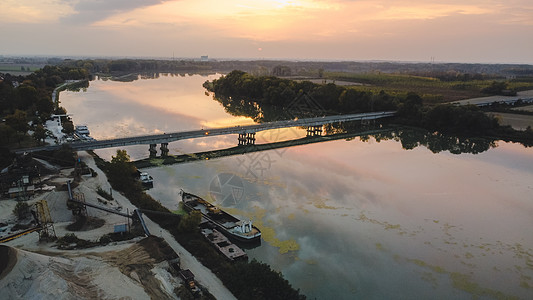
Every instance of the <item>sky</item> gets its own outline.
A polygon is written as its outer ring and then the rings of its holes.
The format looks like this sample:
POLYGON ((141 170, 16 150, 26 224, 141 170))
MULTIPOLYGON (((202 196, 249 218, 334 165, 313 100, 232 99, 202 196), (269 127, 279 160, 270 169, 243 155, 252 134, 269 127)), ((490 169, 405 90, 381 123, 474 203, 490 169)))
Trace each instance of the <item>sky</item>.
POLYGON ((203 54, 211 58, 317 60, 368 60, 485 63, 533 63, 533 0, 445 0, 441 1, 423 0, 235 0, 0 0, 0 55, 41 55, 52 56, 198 58, 203 54))

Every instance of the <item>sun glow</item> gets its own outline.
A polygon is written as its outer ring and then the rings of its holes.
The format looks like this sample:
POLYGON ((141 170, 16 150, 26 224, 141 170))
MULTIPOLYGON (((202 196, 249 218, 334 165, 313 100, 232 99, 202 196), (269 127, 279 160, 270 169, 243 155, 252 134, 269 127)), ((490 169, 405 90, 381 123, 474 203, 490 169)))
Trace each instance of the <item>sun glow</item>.
MULTIPOLYGON (((504 43, 510 50, 504 51, 490 45, 492 56, 501 57, 506 61, 530 61, 531 39, 524 39, 522 32, 531 32, 533 5, 530 0, 495 1, 469 0, 447 0, 437 1, 415 0, 408 1, 360 0, 204 0, 189 1, 177 0, 153 1, 27 0, 1 0, 0 8, 0 33, 3 38, 0 53, 23 52, 39 48, 39 39, 26 39, 27 33, 40 37, 50 37, 49 32, 56 31, 64 43, 53 51, 111 53, 118 55, 167 55, 174 52, 184 56, 197 56, 201 53, 223 57, 286 58, 323 57, 381 59, 397 57, 408 59, 425 57, 428 52, 444 57, 465 56, 464 48, 473 53, 479 43, 489 43, 493 34, 521 42, 521 47, 511 46, 517 42, 504 43), (426 40, 438 36, 438 41, 450 46, 446 49, 426 40), (456 44, 464 45, 455 56, 456 44), (388 47, 394 41, 401 49, 388 47), (419 44, 401 44, 408 40, 419 44), (473 44, 466 48, 465 43, 473 44)), ((470 54, 469 59, 483 59, 476 53, 470 54)))

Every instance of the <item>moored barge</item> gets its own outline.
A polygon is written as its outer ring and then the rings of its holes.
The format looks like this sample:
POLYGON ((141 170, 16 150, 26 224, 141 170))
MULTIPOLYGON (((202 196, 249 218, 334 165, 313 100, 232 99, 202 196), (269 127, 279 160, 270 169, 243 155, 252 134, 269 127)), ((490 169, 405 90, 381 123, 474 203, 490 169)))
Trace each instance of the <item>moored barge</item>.
POLYGON ((194 210, 200 211, 204 219, 205 219, 223 234, 236 241, 249 243, 260 242, 261 232, 257 227, 253 225, 251 220, 246 221, 240 220, 198 196, 185 192, 182 189, 181 194, 184 209, 190 212, 194 210))

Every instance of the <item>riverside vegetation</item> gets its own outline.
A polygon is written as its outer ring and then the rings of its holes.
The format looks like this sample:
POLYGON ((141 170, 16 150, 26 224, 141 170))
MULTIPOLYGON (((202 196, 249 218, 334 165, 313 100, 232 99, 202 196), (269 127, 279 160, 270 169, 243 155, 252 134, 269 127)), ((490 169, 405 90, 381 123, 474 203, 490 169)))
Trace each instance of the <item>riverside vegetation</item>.
MULTIPOLYGON (((434 105, 436 97, 403 91, 371 90, 366 86, 358 87, 342 87, 331 83, 319 85, 306 81, 299 81, 269 76, 255 76, 235 70, 222 78, 206 85, 231 114, 246 115, 260 122, 279 119, 279 112, 284 110, 285 106, 298 97, 312 97, 324 109, 320 111, 332 114, 393 109, 399 112, 396 123, 430 129, 434 134, 453 133, 464 137, 465 149, 478 137, 493 137, 531 143, 531 131, 518 132, 500 126, 493 120, 474 107, 458 107, 450 105, 434 105), (233 77, 233 82, 222 82, 233 77)), ((245 263, 230 263, 225 261, 210 246, 197 231, 198 216, 177 217, 169 214, 163 217, 155 212, 169 213, 167 209, 151 198, 133 178, 134 169, 125 151, 121 151, 109 162, 98 160, 101 168, 105 170, 114 188, 123 192, 139 208, 154 211, 146 213, 171 232, 179 242, 217 274, 228 288, 240 299, 255 297, 261 299, 297 299, 306 298, 292 288, 279 272, 271 270, 269 266, 256 261, 245 263)), ((52 113, 67 113, 64 109, 55 106, 51 94, 55 86, 69 79, 90 79, 94 65, 81 61, 74 63, 69 61, 68 66, 48 66, 28 76, 12 76, 0 73, 0 103, 5 121, 0 126, 2 167, 8 165, 13 157, 8 150, 18 147, 35 145, 43 140, 40 128, 52 113), (32 126, 33 135, 28 134, 32 126), (27 123, 33 121, 31 127, 27 123)), ((384 135, 380 138, 412 137, 414 141, 422 139, 431 144, 433 135, 416 135, 404 130, 397 134, 384 135)), ((51 154, 60 161, 64 154, 51 154)), ((487 81, 485 87, 500 86, 487 81)), ((418 144, 412 141, 404 143, 409 147, 418 144)), ((334 76, 326 71, 321 76, 334 76)), ((62 149, 65 153, 70 150, 66 147, 62 149)), ((304 116, 310 112, 301 112, 304 116)))
POLYGON ((273 270, 266 264, 255 261, 247 262, 229 262, 208 243, 200 232, 198 227, 201 217, 198 213, 193 213, 183 216, 174 214, 150 196, 146 194, 141 184, 135 179, 136 169, 125 150, 117 150, 117 155, 112 158, 111 162, 107 162, 99 158, 95 157, 98 166, 106 173, 113 188, 123 193, 134 205, 142 210, 149 217, 171 233, 177 241, 202 262, 206 266, 211 269, 231 292, 239 299, 306 299, 298 291, 292 288, 288 281, 283 278, 282 274, 273 270))
MULTIPOLYGON (((398 124, 421 128, 442 134, 450 134, 463 137, 484 137, 490 139, 500 139, 508 141, 519 142, 527 146, 533 145, 533 130, 517 131, 508 126, 500 126, 496 119, 486 114, 477 107, 472 105, 434 104, 424 100, 421 96, 412 91, 405 94, 390 94, 383 90, 376 92, 361 90, 357 87, 338 86, 332 83, 326 84, 317 84, 307 81, 298 81, 270 76, 254 76, 241 71, 233 71, 226 75, 213 81, 204 83, 204 87, 214 94, 214 99, 220 102, 229 114, 249 117, 258 122, 266 122, 297 117, 312 117, 333 114, 343 114, 376 111, 394 110, 398 112, 394 122, 398 124), (287 115, 287 110, 300 98, 315 105, 307 110, 298 109, 290 111, 287 115)), ((501 88, 508 87, 504 84, 492 83, 489 87, 495 86, 501 88)), ((490 88, 495 93, 497 89, 490 88)))

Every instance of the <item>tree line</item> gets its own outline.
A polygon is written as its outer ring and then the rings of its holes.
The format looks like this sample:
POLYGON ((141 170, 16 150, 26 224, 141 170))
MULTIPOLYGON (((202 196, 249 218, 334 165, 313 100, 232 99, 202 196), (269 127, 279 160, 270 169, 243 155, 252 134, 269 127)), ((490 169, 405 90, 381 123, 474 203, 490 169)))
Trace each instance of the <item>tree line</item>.
POLYGON ((8 74, 0 74, 0 117, 2 121, 0 124, 0 166, 4 167, 10 163, 13 158, 9 151, 11 148, 23 146, 31 146, 37 143, 42 143, 48 134, 44 127, 44 123, 55 113, 65 113, 64 109, 56 106, 52 97, 52 92, 59 84, 63 83, 67 80, 72 80, 89 79, 89 72, 82 68, 76 68, 53 66, 45 66, 45 67, 31 74, 24 76, 15 76, 8 74), (28 131, 32 131, 32 135, 28 135, 28 131))
POLYGON ((203 85, 210 91, 214 92, 216 96, 228 97, 245 101, 253 101, 260 105, 269 105, 281 107, 288 106, 304 97, 304 102, 313 102, 317 104, 315 114, 319 115, 324 113, 343 112, 349 113, 374 111, 395 110, 401 99, 382 92, 376 94, 365 91, 359 91, 330 83, 326 84, 316 84, 305 80, 299 81, 270 76, 254 76, 242 71, 235 70, 226 75, 203 85))
MULTIPOLYGON (((471 105, 462 106, 449 104, 443 104, 435 105, 424 102, 421 96, 414 92, 410 92, 404 95, 398 94, 392 95, 382 91, 378 93, 367 91, 360 91, 352 87, 338 86, 332 83, 326 84, 316 84, 309 81, 298 81, 270 76, 254 76, 242 71, 234 70, 228 74, 212 81, 205 82, 204 87, 209 91, 214 93, 214 99, 222 104, 229 114, 247 116, 259 122, 277 121, 281 118, 287 119, 296 117, 317 116, 329 114, 344 114, 364 112, 393 110, 398 112, 394 122, 400 124, 424 128, 430 131, 463 136, 489 136, 504 139, 514 139, 528 145, 533 144, 533 135, 531 131, 521 132, 513 130, 509 127, 500 126, 496 119, 482 112, 478 107, 471 105), (318 104, 312 110, 312 114, 305 114, 301 109, 287 113, 295 102, 301 102, 300 98, 305 98, 305 102, 314 102, 318 104)), ((498 84, 493 84, 494 89, 501 88, 498 84)))

